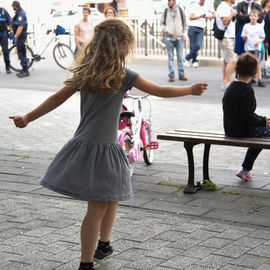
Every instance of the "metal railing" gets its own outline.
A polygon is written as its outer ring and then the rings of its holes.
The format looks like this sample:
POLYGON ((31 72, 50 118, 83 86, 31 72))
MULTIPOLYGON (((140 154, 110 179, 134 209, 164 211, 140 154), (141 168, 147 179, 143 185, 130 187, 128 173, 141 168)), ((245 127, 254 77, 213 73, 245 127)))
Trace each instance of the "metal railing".
MULTIPOLYGON (((164 38, 160 23, 160 19, 147 19, 129 18, 125 18, 125 20, 130 26, 135 36, 136 40, 136 49, 135 53, 138 55, 151 56, 167 55, 165 46, 164 42, 164 38)), ((207 24, 204 32, 203 43, 201 48, 199 52, 199 56, 209 57, 216 58, 221 58, 221 52, 218 40, 214 38, 212 30, 213 24, 213 20, 207 20, 207 24)), ((185 56, 189 51, 189 41, 188 36, 185 43, 184 52, 185 56)))

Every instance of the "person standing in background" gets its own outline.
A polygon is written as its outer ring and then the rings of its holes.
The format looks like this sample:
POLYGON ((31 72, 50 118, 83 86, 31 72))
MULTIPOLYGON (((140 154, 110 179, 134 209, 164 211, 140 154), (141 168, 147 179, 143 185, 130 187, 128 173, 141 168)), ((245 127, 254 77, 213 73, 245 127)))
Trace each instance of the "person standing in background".
POLYGON ((94 28, 92 24, 88 19, 88 18, 91 13, 90 9, 86 7, 84 7, 83 10, 83 18, 79 23, 75 25, 74 34, 75 42, 76 46, 75 53, 76 54, 78 50, 80 50, 82 45, 89 42, 93 36, 94 32, 93 30, 94 28))
POLYGON ((0 44, 2 48, 4 59, 6 71, 7 75, 11 73, 10 66, 10 62, 8 44, 8 27, 10 32, 10 37, 14 36, 13 35, 13 33, 11 25, 11 18, 9 14, 5 9, 0 7, 0 44))
POLYGON ((235 0, 224 0, 218 7, 216 13, 216 22, 218 28, 225 31, 224 37, 221 41, 221 46, 223 53, 223 81, 221 87, 224 91, 232 81, 232 75, 234 71, 236 56, 234 52, 235 42, 235 16, 237 12, 232 5, 235 4, 235 0))
POLYGON ((183 60, 183 53, 184 43, 186 39, 186 35, 187 27, 185 14, 182 8, 176 5, 176 0, 168 0, 168 8, 165 9, 162 15, 161 22, 161 26, 165 36, 165 43, 168 55, 169 82, 173 82, 175 77, 174 68, 174 49, 176 49, 177 55, 177 59, 179 80, 187 81, 184 73, 183 60))
POLYGON ((245 53, 244 46, 244 41, 241 36, 243 27, 245 24, 250 22, 250 14, 251 10, 256 9, 259 11, 259 16, 258 23, 261 23, 263 20, 263 14, 261 6, 257 3, 252 0, 245 0, 243 1, 242 1, 237 4, 236 27, 235 51, 236 55, 241 55, 244 51, 245 53))
POLYGON ((198 59, 197 61, 198 52, 202 46, 204 29, 206 25, 206 21, 207 19, 211 19, 215 17, 215 13, 213 8, 212 8, 208 5, 205 4, 205 0, 199 0, 199 1, 191 6, 190 20, 188 28, 188 35, 190 42, 190 50, 189 54, 185 57, 184 61, 184 65, 185 67, 189 67, 190 66, 189 62, 192 58, 192 66, 195 68, 199 67, 198 66, 198 59))
POLYGON ((20 58, 20 63, 22 67, 23 68, 21 72, 16 75, 20 78, 27 77, 30 75, 28 69, 28 60, 26 56, 26 51, 25 44, 27 36, 27 30, 28 24, 25 12, 24 11, 21 7, 19 2, 17 1, 13 1, 12 6, 15 12, 15 16, 12 19, 12 26, 14 34, 14 38, 13 41, 15 44, 17 48, 18 54, 19 60, 20 58))
POLYGON ((116 17, 116 10, 111 6, 107 7, 104 11, 104 14, 105 18, 109 18, 116 17))

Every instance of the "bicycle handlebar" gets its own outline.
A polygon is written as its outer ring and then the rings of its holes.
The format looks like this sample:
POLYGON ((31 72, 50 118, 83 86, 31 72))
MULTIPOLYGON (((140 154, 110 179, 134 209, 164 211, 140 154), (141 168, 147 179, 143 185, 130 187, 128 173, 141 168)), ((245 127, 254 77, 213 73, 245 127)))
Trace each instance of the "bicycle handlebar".
POLYGON ((128 98, 137 99, 143 99, 148 97, 149 95, 150 94, 146 94, 142 96, 134 96, 129 94, 128 93, 126 97, 128 98))

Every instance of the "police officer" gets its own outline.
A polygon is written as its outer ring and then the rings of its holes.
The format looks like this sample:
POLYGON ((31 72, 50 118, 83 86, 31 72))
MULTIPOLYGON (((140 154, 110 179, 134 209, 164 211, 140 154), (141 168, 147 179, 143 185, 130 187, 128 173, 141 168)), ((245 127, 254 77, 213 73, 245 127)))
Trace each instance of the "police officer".
POLYGON ((0 44, 2 48, 6 70, 6 73, 9 74, 11 73, 10 68, 10 62, 8 44, 8 27, 10 31, 10 33, 12 33, 11 20, 11 18, 9 14, 5 9, 0 7, 0 44))
POLYGON ((17 1, 13 1, 12 6, 15 12, 15 15, 12 20, 12 26, 14 34, 14 41, 17 47, 18 54, 19 60, 20 58, 20 63, 23 69, 20 73, 17 74, 18 77, 21 78, 29 76, 28 65, 28 60, 26 56, 26 52, 25 45, 27 35, 26 33, 28 24, 25 12, 22 9, 19 2, 17 1))

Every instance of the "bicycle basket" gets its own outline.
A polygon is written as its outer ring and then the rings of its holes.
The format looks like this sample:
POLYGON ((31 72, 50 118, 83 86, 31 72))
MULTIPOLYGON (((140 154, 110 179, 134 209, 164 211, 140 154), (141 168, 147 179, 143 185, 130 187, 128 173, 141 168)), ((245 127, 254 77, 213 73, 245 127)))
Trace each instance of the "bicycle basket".
POLYGON ((55 31, 56 35, 61 35, 65 34, 65 30, 66 32, 65 28, 59 25, 58 24, 55 31))

